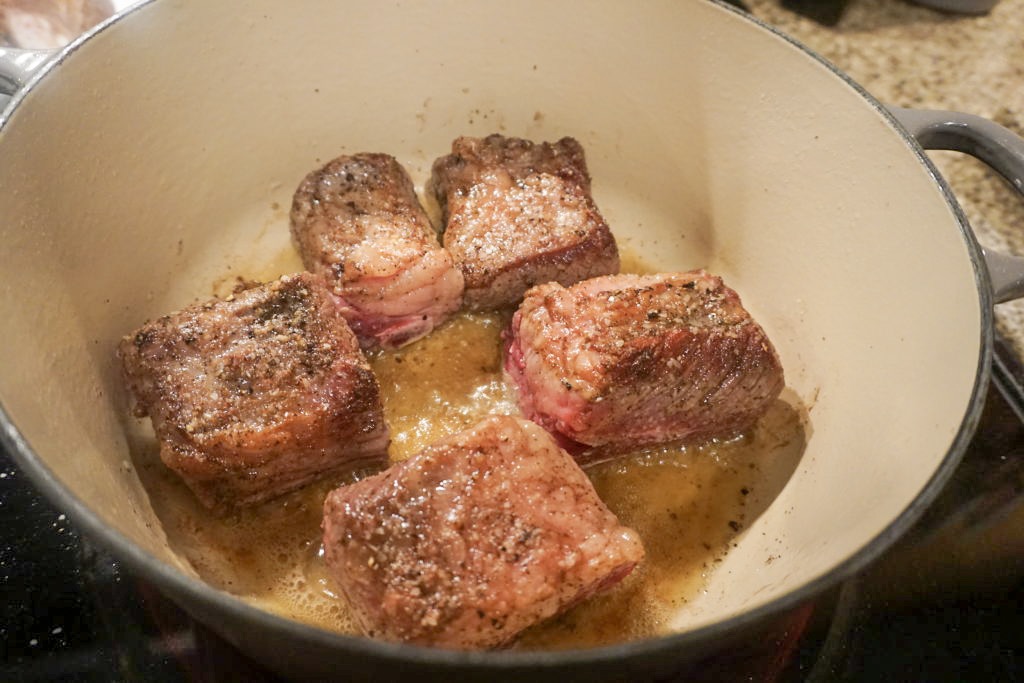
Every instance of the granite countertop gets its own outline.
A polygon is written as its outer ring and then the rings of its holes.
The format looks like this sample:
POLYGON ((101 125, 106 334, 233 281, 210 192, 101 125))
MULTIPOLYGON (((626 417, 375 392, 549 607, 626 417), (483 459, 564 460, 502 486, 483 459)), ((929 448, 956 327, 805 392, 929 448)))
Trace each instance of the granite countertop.
MULTIPOLYGON (((902 106, 956 110, 986 116, 1024 137, 1024 0, 1001 0, 989 14, 980 16, 948 14, 898 0, 851 0, 835 26, 825 26, 782 6, 781 0, 744 0, 751 13, 810 47, 849 75, 882 102, 902 106)), ((952 152, 929 152, 956 195, 982 244, 1024 255, 1024 200, 1000 177, 971 157, 952 152)), ((1024 300, 997 305, 997 328, 1011 341, 1019 357, 1024 358, 1024 300)))

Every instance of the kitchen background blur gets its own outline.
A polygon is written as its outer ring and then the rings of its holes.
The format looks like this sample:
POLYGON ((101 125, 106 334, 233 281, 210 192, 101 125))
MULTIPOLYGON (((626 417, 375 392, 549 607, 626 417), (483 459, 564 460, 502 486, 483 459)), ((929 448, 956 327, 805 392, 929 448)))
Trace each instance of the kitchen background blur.
MULTIPOLYGON (((1024 681, 1024 371, 1024 301, 997 306, 998 333, 995 378, 979 433, 953 481, 915 529, 874 567, 822 600, 797 636, 781 635, 767 664, 743 669, 743 680, 833 680, 1024 681)), ((117 562, 76 534, 74 523, 39 497, 5 454, 0 453, 0 591, 5 595, 0 620, 0 680, 163 681, 272 680, 147 587, 123 572, 117 562)), ((1024 0, 1002 0, 980 15, 938 11, 930 3, 981 11, 991 0, 923 0, 918 4, 896 0, 733 0, 739 6, 817 51, 883 102, 902 106, 959 110, 987 117, 1024 136, 1024 0)), ((982 244, 1024 255, 1024 201, 999 177, 973 159, 953 153, 929 153, 956 194, 982 244)), ((0 0, 0 44, 37 48, 59 48, 130 2, 123 0, 0 0)))

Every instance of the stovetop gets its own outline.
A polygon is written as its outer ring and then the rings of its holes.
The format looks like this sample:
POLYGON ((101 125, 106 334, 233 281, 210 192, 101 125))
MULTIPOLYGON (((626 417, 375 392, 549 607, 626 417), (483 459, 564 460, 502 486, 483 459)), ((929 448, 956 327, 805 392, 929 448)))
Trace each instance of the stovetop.
MULTIPOLYGON (((978 432, 951 482, 912 531, 871 568, 799 611, 777 641, 742 662, 723 664, 721 678, 760 681, 863 681, 896 680, 959 681, 1024 681, 1024 370, 1007 345, 998 340, 992 385, 978 432)), ((275 681, 275 677, 250 661, 77 532, 74 522, 39 496, 5 453, 0 452, 0 583, 4 597, 0 625, 4 654, 0 672, 1 681, 275 681)))

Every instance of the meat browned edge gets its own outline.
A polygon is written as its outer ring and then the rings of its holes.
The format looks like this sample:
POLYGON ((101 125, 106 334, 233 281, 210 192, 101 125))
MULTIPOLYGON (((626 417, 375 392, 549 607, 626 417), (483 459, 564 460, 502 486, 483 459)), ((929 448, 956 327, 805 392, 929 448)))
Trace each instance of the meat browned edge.
POLYGON ((543 429, 519 417, 490 417, 377 475, 335 490, 326 498, 323 523, 326 564, 366 633, 372 637, 456 649, 490 648, 508 643, 522 630, 621 580, 643 559, 643 548, 635 532, 621 525, 598 497, 586 475, 543 429))
POLYGON ((163 462, 183 478, 203 504, 212 508, 225 508, 255 503, 304 485, 322 476, 362 461, 384 463, 389 440, 376 380, 354 337, 322 280, 305 272, 243 291, 227 300, 215 300, 151 321, 121 341, 118 351, 137 417, 151 416, 163 462))
POLYGON ((410 177, 394 158, 385 154, 363 153, 337 158, 306 176, 295 193, 291 211, 291 231, 306 269, 325 276, 343 305, 343 312, 364 347, 396 348, 426 335, 462 305, 463 277, 448 253, 439 245, 437 236, 417 198, 410 177))
POLYGON ((566 285, 591 277, 619 272, 619 256, 614 238, 592 199, 583 149, 576 140, 566 137, 554 143, 537 143, 493 134, 485 138, 460 137, 453 142, 452 153, 434 161, 431 186, 442 208, 445 225, 442 241, 465 275, 465 303, 469 309, 488 309, 517 304, 529 287, 554 280, 566 285))
POLYGON ((679 440, 695 441, 735 435, 753 424, 778 396, 784 385, 782 365, 767 335, 742 306, 738 295, 717 277, 700 270, 688 273, 649 275, 623 275, 595 278, 567 288, 553 283, 530 289, 507 330, 505 368, 517 388, 522 412, 559 437, 583 462, 624 452, 641 445, 679 440))

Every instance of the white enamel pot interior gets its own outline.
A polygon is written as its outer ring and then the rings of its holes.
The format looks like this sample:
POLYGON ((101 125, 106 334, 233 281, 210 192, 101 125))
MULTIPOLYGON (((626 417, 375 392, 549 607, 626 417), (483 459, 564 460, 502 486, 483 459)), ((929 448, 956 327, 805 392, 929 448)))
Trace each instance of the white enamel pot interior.
POLYGON ((992 300, 978 248, 948 191, 914 142, 876 102, 807 51, 724 6, 699 1, 554 3, 397 3, 158 0, 135 9, 70 48, 15 97, 0 135, 0 265, 5 344, 0 380, 6 439, 24 469, 89 532, 244 649, 297 675, 320 675, 356 658, 398 671, 552 672, 574 668, 613 671, 616 663, 703 656, 721 638, 800 603, 870 561, 910 524, 949 474, 974 425, 986 377, 992 300), (724 276, 768 331, 784 361, 788 399, 809 409, 805 448, 795 468, 709 579, 704 596, 679 609, 674 636, 605 648, 561 653, 456 653, 385 644, 321 631, 264 613, 202 583, 168 546, 130 462, 124 430, 127 410, 114 353, 115 341, 145 320, 209 295, 211 283, 233 273, 268 279, 291 266, 286 210, 299 179, 314 166, 343 152, 386 151, 399 157, 419 185, 456 136, 493 132, 544 140, 574 135, 586 148, 597 201, 622 246, 662 271, 705 267, 724 276))

